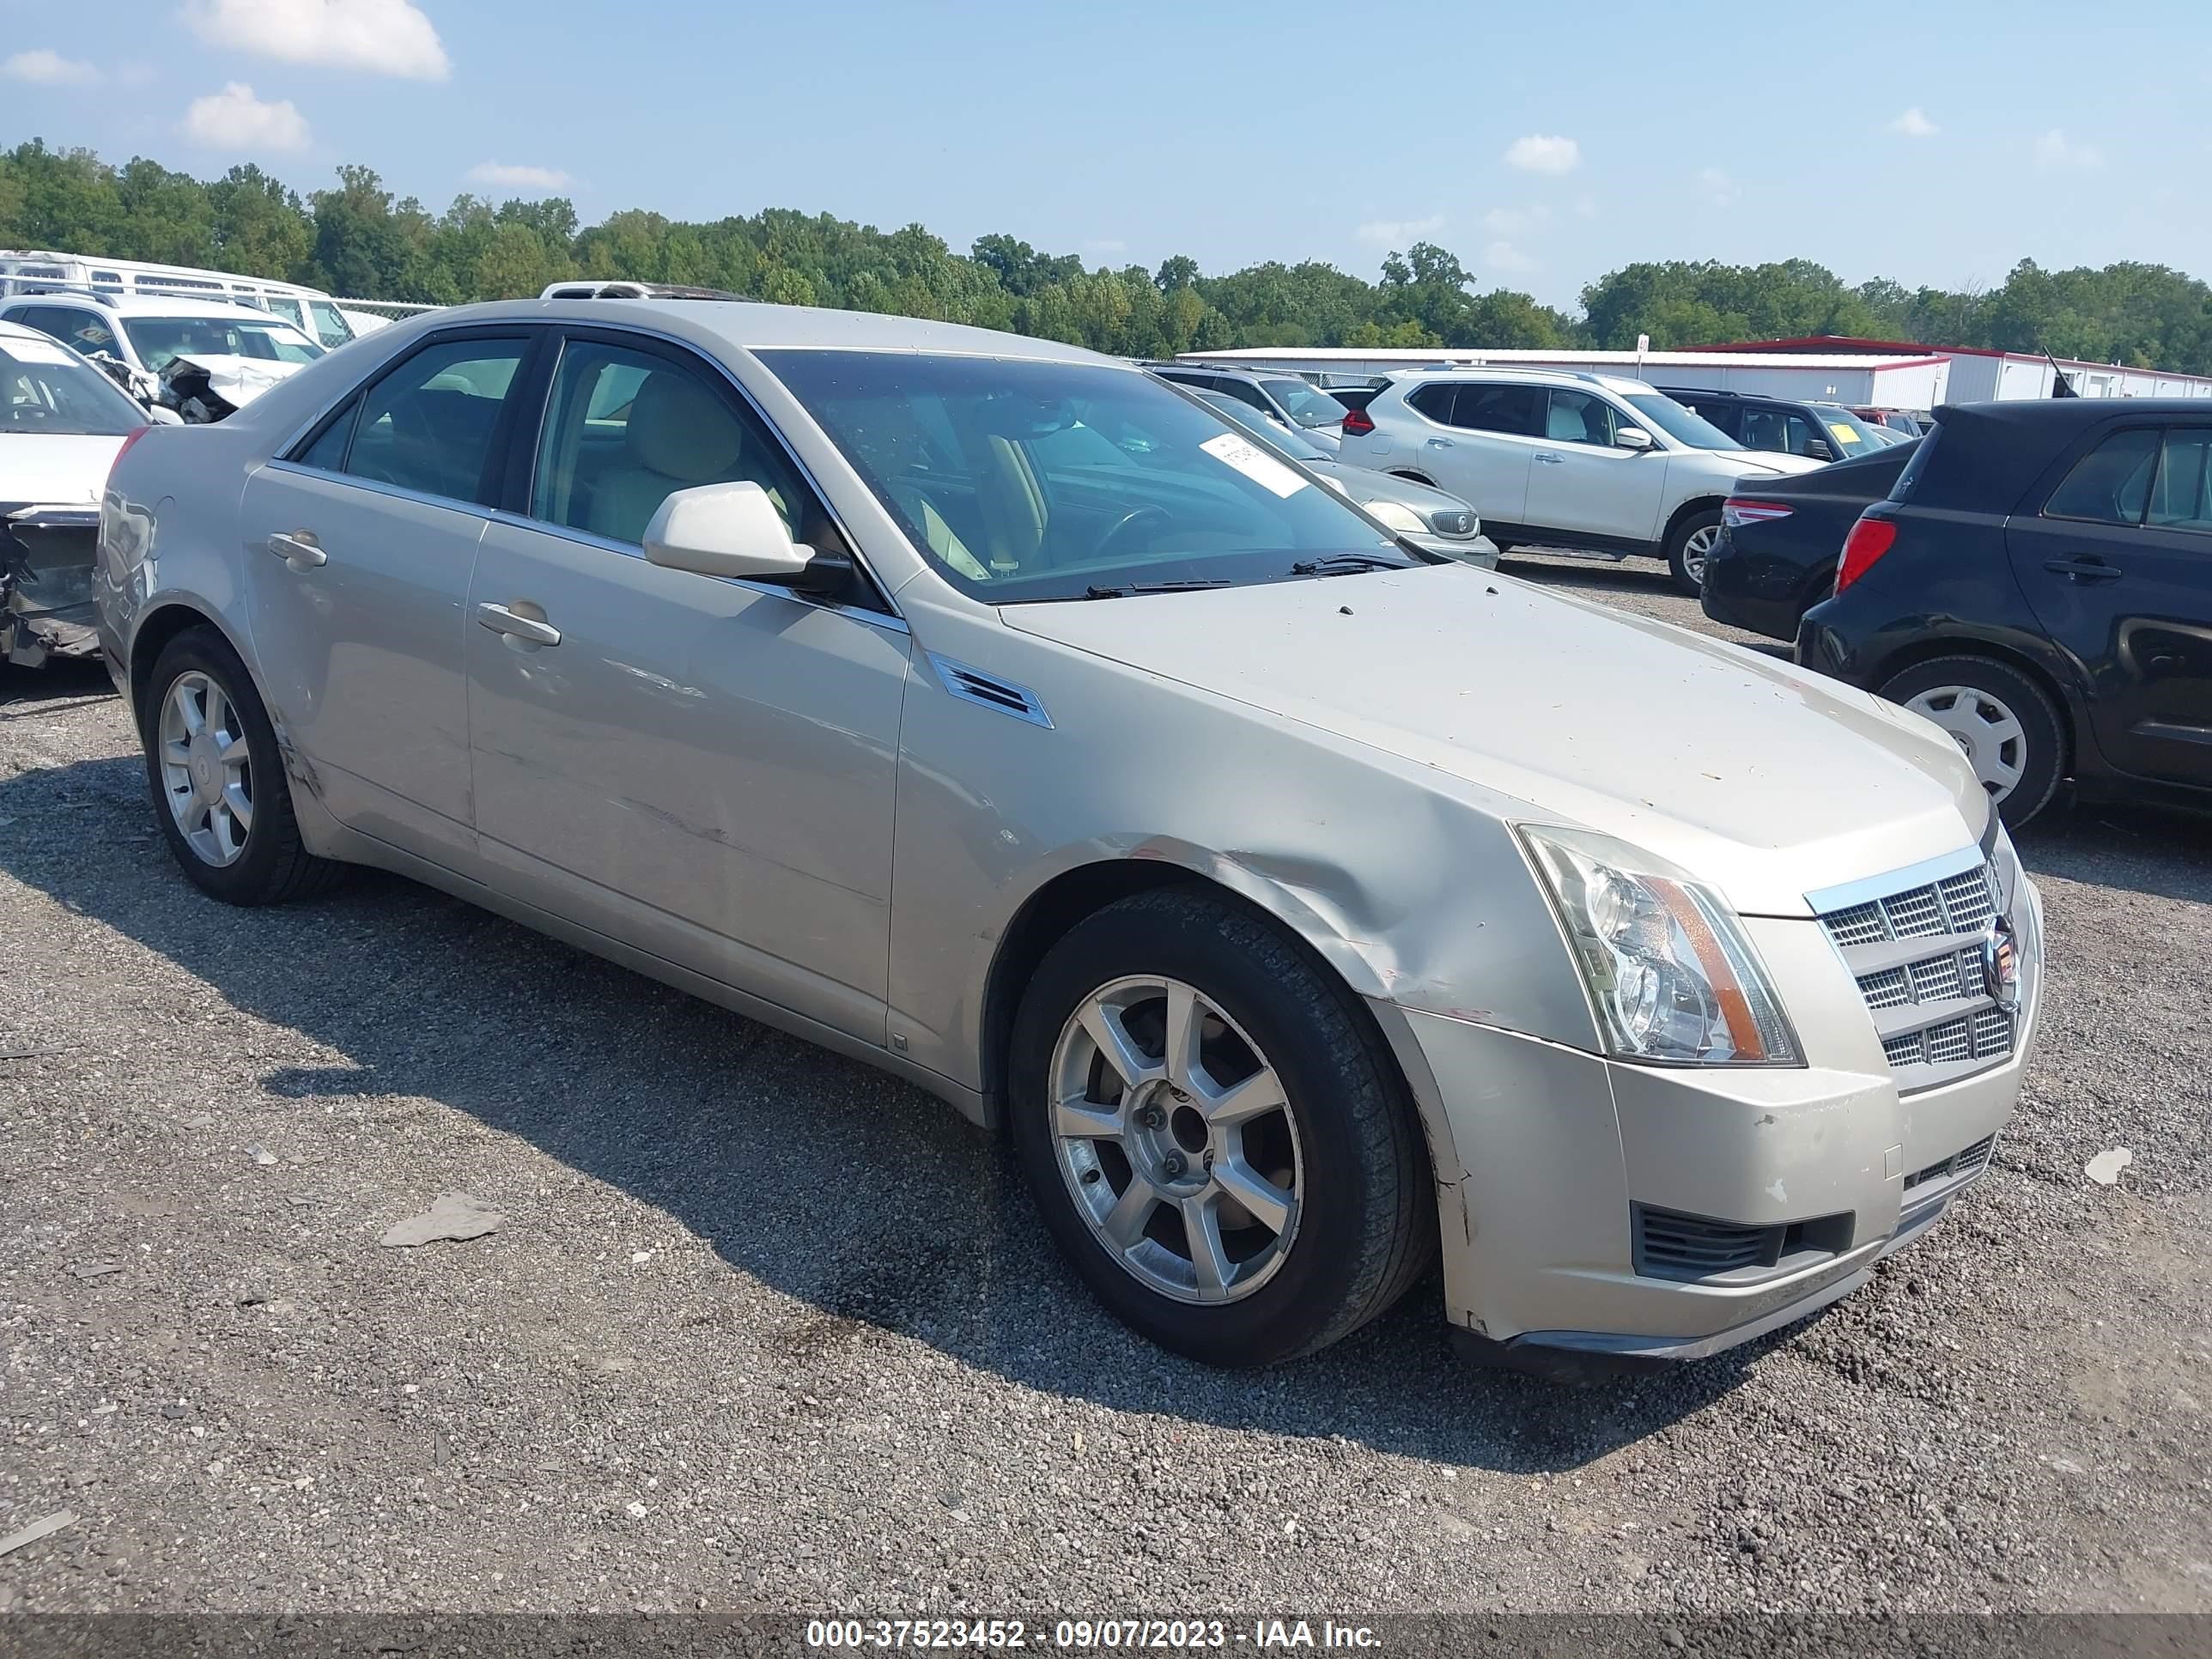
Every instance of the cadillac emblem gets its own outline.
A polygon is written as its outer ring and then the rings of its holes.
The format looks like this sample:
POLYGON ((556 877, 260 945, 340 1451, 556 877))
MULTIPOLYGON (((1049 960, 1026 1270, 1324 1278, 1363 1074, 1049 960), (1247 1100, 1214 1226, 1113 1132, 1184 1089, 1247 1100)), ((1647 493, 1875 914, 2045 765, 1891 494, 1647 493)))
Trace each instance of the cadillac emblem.
POLYGON ((2018 955, 2009 924, 2002 919, 1993 924, 1983 939, 1981 950, 1985 992, 2001 1005, 2008 1007, 2016 1004, 2021 994, 2018 955))

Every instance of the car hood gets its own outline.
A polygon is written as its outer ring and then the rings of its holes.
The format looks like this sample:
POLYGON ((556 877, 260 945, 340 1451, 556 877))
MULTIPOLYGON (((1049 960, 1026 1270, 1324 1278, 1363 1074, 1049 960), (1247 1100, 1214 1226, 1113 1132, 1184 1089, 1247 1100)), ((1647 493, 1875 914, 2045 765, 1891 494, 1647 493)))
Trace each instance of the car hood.
POLYGON ((1960 751, 1931 724, 1863 693, 1756 653, 1652 621, 1606 610, 1497 574, 1445 565, 1212 591, 1004 607, 1007 626, 1349 738, 1510 799, 1496 809, 1517 819, 1578 823, 1655 852, 1719 889, 1742 914, 1808 915, 1804 895, 1952 853, 1977 841, 1988 819, 1987 800, 1960 751))
POLYGON ((71 504, 99 501, 112 461, 124 441, 123 436, 43 434, 0 431, 0 504, 71 504))
POLYGON ((291 376, 307 365, 228 355, 191 354, 178 357, 163 369, 164 379, 179 364, 198 368, 206 373, 210 389, 234 407, 242 407, 273 386, 291 376))

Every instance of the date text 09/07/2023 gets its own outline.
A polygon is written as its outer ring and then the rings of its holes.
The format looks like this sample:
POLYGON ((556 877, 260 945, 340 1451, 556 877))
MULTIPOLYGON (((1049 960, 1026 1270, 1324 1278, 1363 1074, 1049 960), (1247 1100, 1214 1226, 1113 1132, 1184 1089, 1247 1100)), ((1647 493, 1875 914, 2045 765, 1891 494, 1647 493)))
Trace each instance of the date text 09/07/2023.
POLYGON ((977 1649, 1047 1648, 1070 1650, 1160 1650, 1247 1648, 1257 1650, 1310 1649, 1374 1650, 1382 1644, 1371 1627, 1323 1619, 1318 1624, 1302 1619, 1256 1619, 1245 1625, 1218 1619, 1061 1620, 1033 1626, 1022 1620, 883 1619, 812 1620, 805 1625, 805 1645, 817 1650, 977 1649))

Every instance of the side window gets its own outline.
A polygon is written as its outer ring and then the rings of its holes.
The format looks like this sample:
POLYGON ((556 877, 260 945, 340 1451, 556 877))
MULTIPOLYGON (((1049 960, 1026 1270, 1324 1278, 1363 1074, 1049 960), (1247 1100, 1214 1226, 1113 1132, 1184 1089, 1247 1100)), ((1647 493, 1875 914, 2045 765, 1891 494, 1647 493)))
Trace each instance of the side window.
POLYGON ((1276 412, 1261 391, 1255 386, 1241 380, 1224 380, 1218 383, 1221 391, 1267 416, 1273 416, 1276 412))
POLYGON ((49 306, 33 306, 21 308, 11 313, 10 319, 57 339, 66 339, 65 313, 63 309, 49 306))
POLYGON ((2156 478, 2150 497, 2147 523, 2154 526, 2202 532, 2212 531, 2212 428, 2170 429, 2165 435, 2156 478))
POLYGON ((660 503, 674 491, 714 483, 749 480, 761 485, 782 514, 794 538, 818 546, 829 523, 775 441, 700 368, 661 356, 596 341, 574 340, 565 347, 553 384, 533 477, 531 516, 629 544, 638 544, 660 503))
POLYGON ((1552 441, 1609 448, 1613 446, 1614 412, 1610 404, 1593 394, 1565 389, 1551 390, 1544 435, 1552 441))
POLYGON ((497 417, 527 348, 525 338, 471 339, 431 343, 403 362, 363 392, 355 438, 342 468, 347 474, 429 495, 490 505, 496 497, 484 484, 497 417))
POLYGON ((116 336, 103 319, 93 312, 72 308, 58 313, 64 325, 58 335, 75 349, 88 355, 102 351, 118 355, 116 336))
POLYGON ((1838 453, 1838 445, 1829 434, 1800 412, 1792 410, 1786 413, 1784 418, 1787 452, 1794 455, 1813 457, 1823 454, 1831 458, 1838 453), (1811 447, 1816 444, 1824 445, 1824 451, 1816 451, 1811 447))
POLYGON ((2142 522, 2149 493, 2151 477, 2160 442, 2160 433, 2154 428, 2133 428, 2112 434, 2075 464, 2046 503, 2043 516, 2132 526, 2142 522))
POLYGON ((1408 404, 1431 420, 1444 424, 1451 424, 1454 395, 1458 387, 1450 383, 1431 383, 1419 387, 1407 395, 1406 400, 1408 404))
POLYGON ((306 327, 300 303, 297 300, 278 295, 266 296, 264 302, 272 313, 283 318, 297 327, 306 327))
POLYGON ((1790 453, 1787 416, 1784 412, 1771 408, 1743 406, 1741 412, 1741 425, 1735 434, 1745 448, 1750 450, 1790 453))
POLYGON ((1457 386, 1451 424, 1465 428, 1531 436, 1540 436, 1543 430, 1544 387, 1502 384, 1462 383, 1457 386))
POLYGON ((308 331, 327 349, 335 349, 354 338, 352 330, 335 305, 324 301, 311 301, 307 306, 314 325, 308 331))
POLYGON ((342 410, 327 422, 313 441, 292 457, 299 465, 331 472, 343 472, 347 446, 351 436, 361 401, 358 398, 350 399, 342 410))

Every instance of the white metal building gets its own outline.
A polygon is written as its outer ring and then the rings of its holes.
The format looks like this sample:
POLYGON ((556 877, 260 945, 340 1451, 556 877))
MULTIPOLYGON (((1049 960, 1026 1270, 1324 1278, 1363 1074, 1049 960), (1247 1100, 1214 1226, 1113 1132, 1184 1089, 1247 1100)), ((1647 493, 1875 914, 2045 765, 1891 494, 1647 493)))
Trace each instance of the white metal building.
POLYGON ((1341 348, 1285 348, 1182 354, 1182 362, 1306 374, 1375 374, 1432 368, 1488 366, 1587 369, 1629 376, 1656 385, 1744 392, 1867 406, 1927 410, 1941 402, 1962 400, 1951 380, 1952 362, 1928 348, 1911 347, 1899 351, 1853 353, 1703 350, 1624 351, 1449 349, 1402 350, 1341 348))
POLYGON ((2212 398, 2212 377, 2067 359, 2052 360, 2040 354, 1954 346, 1925 345, 1844 337, 1810 337, 1766 342, 1738 342, 1705 349, 1717 356, 1782 355, 1796 360, 1808 354, 1856 356, 1869 353, 1912 351, 1939 356, 1950 364, 1948 400, 1955 403, 2049 398, 2057 373, 2063 372, 2075 394, 2087 398, 2212 398))

